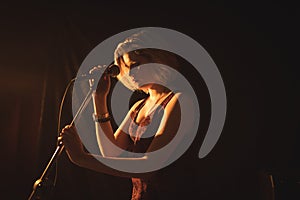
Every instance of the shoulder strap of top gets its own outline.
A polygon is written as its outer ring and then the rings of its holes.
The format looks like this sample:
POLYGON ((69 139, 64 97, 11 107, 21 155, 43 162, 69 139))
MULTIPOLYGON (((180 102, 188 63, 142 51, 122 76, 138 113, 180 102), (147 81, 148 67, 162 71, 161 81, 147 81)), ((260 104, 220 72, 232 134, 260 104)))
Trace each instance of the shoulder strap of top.
POLYGON ((161 105, 164 109, 166 106, 175 94, 174 92, 171 92, 165 99, 161 104, 161 105))
POLYGON ((132 118, 135 122, 138 114, 138 113, 143 106, 144 106, 146 101, 148 98, 149 97, 147 97, 143 99, 136 107, 131 114, 131 115, 132 118))
MULTIPOLYGON (((141 102, 137 106, 132 113, 131 116, 134 121, 136 121, 136 120, 138 113, 140 110, 144 105, 148 97, 146 98, 141 102)), ((164 100, 160 105, 161 105, 163 109, 164 109, 169 102, 175 94, 174 92, 171 92, 164 100)))

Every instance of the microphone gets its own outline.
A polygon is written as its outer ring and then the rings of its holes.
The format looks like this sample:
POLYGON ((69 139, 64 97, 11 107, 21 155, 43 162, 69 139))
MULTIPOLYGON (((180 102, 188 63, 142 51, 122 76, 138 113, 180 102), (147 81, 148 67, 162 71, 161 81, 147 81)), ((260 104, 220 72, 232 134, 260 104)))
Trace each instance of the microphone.
POLYGON ((120 72, 119 66, 115 65, 116 64, 112 64, 107 67, 105 65, 101 66, 100 65, 91 69, 89 72, 90 73, 80 75, 76 77, 76 80, 84 80, 89 79, 100 78, 99 76, 102 74, 107 74, 111 76, 112 77, 116 77, 120 72))

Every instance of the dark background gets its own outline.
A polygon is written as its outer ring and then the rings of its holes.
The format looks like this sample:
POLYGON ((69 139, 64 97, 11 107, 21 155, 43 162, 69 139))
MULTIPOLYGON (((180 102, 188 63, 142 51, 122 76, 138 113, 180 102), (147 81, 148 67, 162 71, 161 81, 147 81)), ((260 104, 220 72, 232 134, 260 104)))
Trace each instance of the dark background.
MULTIPOLYGON (((93 48, 110 36, 132 28, 151 26, 170 28, 181 32, 193 38, 206 49, 218 67, 225 83, 228 101, 228 111, 225 126, 219 141, 211 153, 194 165, 200 169, 195 176, 199 176, 199 199, 216 199, 230 197, 234 199, 270 199, 269 175, 272 175, 275 185, 275 199, 298 199, 300 186, 299 157, 299 99, 298 59, 299 33, 297 29, 299 22, 298 6, 288 3, 232 3, 191 4, 181 2, 164 5, 160 2, 146 1, 111 1, 107 3, 92 1, 84 3, 30 5, 13 3, 0 5, 0 48, 1 134, 1 199, 27 199, 31 192, 34 181, 40 176, 55 150, 59 107, 63 93, 70 80, 74 77, 82 61, 93 48)), ((77 167, 71 163, 63 152, 59 160, 56 186, 45 195, 50 199, 128 199, 130 195, 130 180, 98 173, 77 167)), ((66 98, 61 124, 66 125, 72 120, 70 94, 66 98)), ((198 150, 202 141, 196 141, 193 148, 198 150)))

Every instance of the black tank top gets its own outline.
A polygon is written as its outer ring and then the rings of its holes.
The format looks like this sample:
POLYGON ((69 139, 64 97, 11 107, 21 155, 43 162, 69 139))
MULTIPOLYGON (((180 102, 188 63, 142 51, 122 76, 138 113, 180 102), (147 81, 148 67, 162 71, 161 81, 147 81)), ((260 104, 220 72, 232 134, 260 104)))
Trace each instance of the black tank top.
MULTIPOLYGON (((162 118, 164 111, 164 109, 169 102, 175 94, 172 91, 159 106, 155 110, 142 120, 138 124, 136 121, 138 114, 141 109, 145 104, 147 98, 142 101, 131 114, 132 121, 129 127, 129 133, 131 138, 133 142, 132 146, 127 150, 138 153, 145 153, 149 147, 154 137, 155 131, 158 127, 162 118), (149 126, 151 131, 149 132, 149 126)), ((132 195, 131 200, 149 200, 156 199, 156 191, 155 184, 151 178, 144 179, 142 178, 132 178, 132 195)))
POLYGON ((148 116, 144 118, 138 123, 137 122, 137 117, 140 111, 143 107, 144 106, 147 99, 146 97, 135 109, 131 114, 131 118, 132 120, 129 126, 129 130, 128 131, 132 141, 133 141, 133 145, 129 150, 136 153, 144 153, 146 152, 154 137, 154 135, 159 126, 164 113, 164 109, 169 102, 175 94, 172 91, 157 108, 151 112, 148 116))

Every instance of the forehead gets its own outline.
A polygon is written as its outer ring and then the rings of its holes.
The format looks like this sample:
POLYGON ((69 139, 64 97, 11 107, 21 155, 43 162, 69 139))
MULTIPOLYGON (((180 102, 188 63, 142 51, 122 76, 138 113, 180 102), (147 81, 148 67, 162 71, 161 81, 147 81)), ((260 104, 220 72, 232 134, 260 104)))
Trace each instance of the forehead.
POLYGON ((122 56, 123 58, 123 60, 125 64, 129 64, 131 63, 139 60, 139 55, 138 57, 135 53, 131 52, 128 52, 130 53, 126 53, 122 56))
POLYGON ((128 53, 127 53, 122 56, 123 58, 124 63, 129 63, 130 61, 130 57, 128 53))

